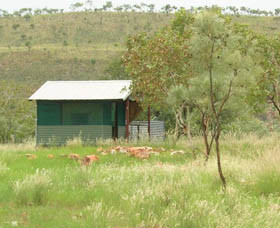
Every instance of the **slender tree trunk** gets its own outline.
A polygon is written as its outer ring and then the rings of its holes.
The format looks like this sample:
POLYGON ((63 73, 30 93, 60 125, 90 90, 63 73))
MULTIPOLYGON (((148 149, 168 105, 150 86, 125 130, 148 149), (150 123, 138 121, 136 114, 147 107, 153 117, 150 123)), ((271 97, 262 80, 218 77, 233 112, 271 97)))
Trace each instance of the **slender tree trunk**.
POLYGON ((223 174, 222 169, 221 163, 220 152, 219 140, 221 131, 220 122, 220 115, 224 106, 224 105, 228 99, 230 94, 232 85, 232 81, 230 81, 228 93, 222 103, 219 109, 217 110, 215 106, 214 95, 213 86, 212 69, 213 69, 212 60, 214 51, 215 41, 214 39, 211 50, 211 60, 208 71, 209 70, 210 94, 210 100, 213 113, 215 117, 216 125, 215 133, 213 137, 215 138, 216 150, 217 159, 217 163, 219 175, 223 185, 223 189, 226 190, 226 180, 223 174))
POLYGON ((175 114, 175 122, 176 120, 175 125, 175 136, 178 141, 180 135, 179 134, 179 120, 178 115, 176 111, 177 110, 174 110, 175 114))
POLYGON ((185 107, 187 108, 187 131, 188 139, 191 140, 192 139, 191 130, 190 116, 190 112, 189 107, 185 107))
POLYGON ((204 133, 204 143, 206 148, 205 157, 205 161, 206 163, 209 159, 210 153, 210 147, 208 142, 207 135, 206 137, 204 133))
POLYGON ((210 154, 210 150, 211 150, 208 140, 207 129, 207 127, 204 121, 204 116, 203 114, 202 118, 201 122, 202 121, 201 125, 202 123, 202 129, 204 142, 206 150, 205 153, 205 162, 207 162, 209 158, 210 154))
POLYGON ((223 185, 223 189, 226 190, 226 180, 223 174, 221 163, 220 152, 219 140, 220 138, 220 131, 221 131, 218 126, 216 137, 215 135, 215 139, 216 151, 217 159, 217 163, 219 175, 223 185))

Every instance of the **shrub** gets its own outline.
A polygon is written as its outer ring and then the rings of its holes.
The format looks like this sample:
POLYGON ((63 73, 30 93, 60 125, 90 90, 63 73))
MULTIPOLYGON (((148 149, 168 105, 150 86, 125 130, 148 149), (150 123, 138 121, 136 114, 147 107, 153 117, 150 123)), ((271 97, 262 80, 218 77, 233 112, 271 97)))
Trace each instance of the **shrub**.
POLYGON ((25 45, 28 49, 28 51, 30 51, 32 47, 32 43, 30 41, 26 41, 25 44, 25 45))
POLYGON ((44 169, 41 170, 37 169, 35 173, 35 174, 27 176, 21 181, 16 181, 13 186, 16 196, 16 200, 18 204, 23 205, 44 205, 47 201, 48 192, 51 186, 51 179, 48 171, 44 169))
POLYGON ((232 132, 242 134, 248 134, 252 133, 259 136, 263 136, 268 134, 269 132, 265 122, 263 121, 248 115, 243 118, 238 119, 236 120, 228 126, 227 127, 225 130, 229 133, 229 132, 232 133, 232 132))
POLYGON ((20 25, 18 24, 13 24, 12 28, 15 30, 18 30, 16 29, 20 27, 20 25))
POLYGON ((90 61, 91 64, 94 65, 96 64, 96 60, 92 58, 90 61))
POLYGON ((25 40, 26 39, 26 35, 24 34, 22 34, 21 37, 22 40, 25 40))

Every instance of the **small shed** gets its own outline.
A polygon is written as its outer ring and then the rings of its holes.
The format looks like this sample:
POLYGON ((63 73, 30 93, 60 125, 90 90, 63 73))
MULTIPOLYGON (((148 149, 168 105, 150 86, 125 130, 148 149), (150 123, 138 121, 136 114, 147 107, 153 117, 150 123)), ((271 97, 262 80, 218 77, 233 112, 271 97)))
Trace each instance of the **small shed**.
POLYGON ((102 80, 98 81, 48 81, 37 90, 28 100, 35 100, 37 105, 37 113, 36 140, 37 144, 64 144, 69 140, 78 137, 85 141, 91 141, 100 138, 106 139, 111 138, 128 138, 129 134, 129 124, 137 115, 141 110, 138 104, 130 99, 130 90, 131 80, 102 80))

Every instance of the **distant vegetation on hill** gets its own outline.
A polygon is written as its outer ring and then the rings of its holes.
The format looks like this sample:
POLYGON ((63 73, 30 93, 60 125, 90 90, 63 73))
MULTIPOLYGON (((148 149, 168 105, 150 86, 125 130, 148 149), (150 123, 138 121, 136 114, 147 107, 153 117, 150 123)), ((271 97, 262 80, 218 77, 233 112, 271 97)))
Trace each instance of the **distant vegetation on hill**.
POLYGON ((121 54, 125 49, 125 43, 126 39, 129 35, 141 32, 154 32, 167 23, 171 17, 163 14, 139 13, 97 12, 79 12, 75 13, 67 13, 51 15, 45 15, 33 16, 27 20, 23 17, 8 17, 0 18, 0 32, 1 36, 0 43, 1 72, 0 79, 12 79, 22 81, 30 80, 39 84, 47 80, 68 80, 73 79, 78 80, 99 79, 105 77, 104 72, 114 58, 119 58, 121 54))
MULTIPOLYGON (((125 48, 125 43, 128 36, 142 32, 153 33, 168 24, 173 17, 176 7, 168 5, 162 8, 161 12, 155 12, 153 5, 142 4, 133 6, 125 5, 113 8, 112 4, 107 3, 100 9, 95 8, 91 10, 81 3, 72 5, 72 10, 78 12, 66 12, 56 9, 40 9, 34 10, 27 8, 11 13, 1 10, 0 15, 0 79, 32 82, 38 85, 47 80, 79 80, 98 79, 108 77, 108 71, 106 71, 114 60, 120 57, 125 48)), ((270 34, 274 34, 280 31, 280 17, 270 16, 279 14, 277 10, 274 12, 256 11, 246 8, 238 9, 234 7, 229 7, 223 11, 231 14, 237 22, 248 24, 252 29, 256 31, 270 34)))
MULTIPOLYGON (((79 3, 71 5, 71 12, 67 12, 57 9, 34 9, 26 8, 10 13, 4 10, 0 10, 0 80, 5 81, 5 86, 0 86, 1 90, 15 88, 11 96, 14 96, 13 105, 5 107, 10 111, 0 109, 0 122, 7 122, 11 113, 15 112, 23 106, 15 104, 26 102, 28 97, 44 82, 48 80, 88 80, 114 78, 126 77, 120 62, 121 55, 126 49, 126 41, 128 36, 143 32, 151 34, 168 25, 178 7, 167 5, 159 11, 155 10, 155 5, 149 4, 113 6, 111 2, 107 2, 102 8, 94 8, 88 0, 87 4, 79 3)), ((247 24, 255 31, 272 35, 280 32, 280 10, 276 9, 275 12, 269 12, 244 8, 226 7, 223 12, 231 15, 236 22, 247 24)), ((25 137, 18 133, 20 129, 9 128, 9 132, 4 134, 4 129, 0 126, 0 142, 8 141, 17 137, 10 135, 20 135, 19 141, 25 137)), ((0 99, 0 107, 10 95, 3 90, 0 99)), ((29 108, 25 113, 29 116, 34 116, 35 105, 29 108)), ((200 11, 203 7, 189 9, 189 12, 200 11)), ((34 131, 26 130, 28 137, 33 135, 34 131)), ((30 129, 34 129, 34 122, 30 121, 30 129)))

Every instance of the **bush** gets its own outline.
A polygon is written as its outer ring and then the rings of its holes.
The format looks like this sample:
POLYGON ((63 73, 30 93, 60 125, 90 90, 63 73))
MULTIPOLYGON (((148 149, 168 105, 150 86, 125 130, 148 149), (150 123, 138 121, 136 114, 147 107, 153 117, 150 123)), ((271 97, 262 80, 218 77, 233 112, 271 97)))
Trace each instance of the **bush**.
POLYGON ((231 132, 243 134, 248 134, 253 133, 259 136, 263 136, 268 134, 269 132, 269 130, 265 122, 258 119, 253 116, 247 116, 244 118, 238 119, 236 120, 225 129, 227 132, 231 132))
POLYGON ((96 64, 96 60, 92 58, 91 60, 90 58, 90 62, 93 66, 94 65, 96 64))
POLYGON ((43 205, 47 202, 47 198, 48 192, 51 186, 51 179, 47 170, 43 169, 41 170, 37 169, 35 173, 35 174, 27 176, 21 181, 16 181, 13 186, 16 196, 16 200, 19 205, 43 205))

